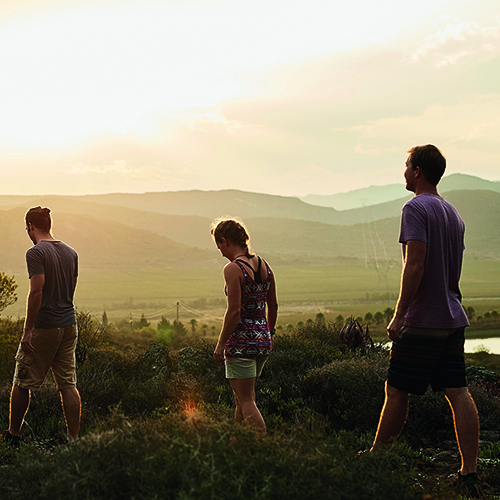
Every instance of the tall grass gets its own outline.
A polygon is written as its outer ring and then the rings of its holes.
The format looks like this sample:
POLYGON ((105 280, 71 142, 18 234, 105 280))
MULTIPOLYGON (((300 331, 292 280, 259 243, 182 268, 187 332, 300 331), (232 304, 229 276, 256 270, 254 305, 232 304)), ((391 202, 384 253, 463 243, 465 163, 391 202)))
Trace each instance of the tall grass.
MULTIPOLYGON (((428 392, 423 397, 411 397, 409 418, 402 439, 392 450, 375 454, 357 454, 371 445, 383 401, 388 352, 378 346, 352 350, 342 342, 339 334, 340 324, 315 322, 275 337, 274 350, 256 387, 257 401, 268 426, 268 435, 261 439, 232 421, 234 406, 232 392, 224 376, 224 369, 213 362, 214 343, 198 340, 178 351, 159 343, 152 343, 143 352, 121 351, 102 344, 87 349, 78 367, 79 388, 82 398, 82 440, 65 446, 59 446, 65 427, 57 391, 51 378, 34 395, 23 431, 23 443, 18 454, 0 445, 0 498, 100 499, 129 498, 221 499, 330 498, 396 499, 455 498, 443 479, 459 465, 453 463, 443 472, 430 474, 432 460, 423 455, 421 450, 455 447, 451 412, 442 395, 428 392)), ((500 437, 500 387, 489 371, 476 370, 471 388, 476 401, 484 431, 489 439, 487 460, 492 460, 500 437)), ((484 461, 484 473, 492 490, 500 486, 500 466, 484 461)), ((0 419, 7 421, 10 384, 5 383, 0 391, 0 419)))

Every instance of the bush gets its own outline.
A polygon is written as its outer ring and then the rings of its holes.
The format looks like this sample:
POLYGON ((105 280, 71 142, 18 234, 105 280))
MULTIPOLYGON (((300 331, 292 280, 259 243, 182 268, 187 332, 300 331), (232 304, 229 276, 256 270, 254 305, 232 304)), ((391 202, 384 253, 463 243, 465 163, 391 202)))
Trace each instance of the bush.
POLYGON ((78 336, 78 340, 75 352, 77 362, 79 365, 85 362, 89 353, 95 350, 103 345, 105 336, 107 332, 107 325, 105 325, 96 320, 90 313, 77 311, 76 315, 77 319, 78 336))
POLYGON ((153 343, 144 354, 140 355, 125 353, 110 349, 98 350, 90 354, 86 362, 80 369, 78 374, 79 380, 78 385, 82 398, 84 411, 100 416, 109 415, 109 409, 118 405, 127 416, 137 416, 147 414, 164 405, 167 398, 167 383, 175 366, 168 348, 161 344, 153 343))
POLYGON ((387 369, 387 363, 385 358, 381 356, 377 359, 356 359, 337 361, 311 371, 309 375, 305 377, 300 386, 302 396, 312 409, 326 416, 334 428, 367 431, 372 431, 376 428, 384 399, 384 387, 387 369))
POLYGON ((5 318, 0 318, 0 385, 7 384, 11 384, 13 378, 15 367, 15 357, 23 330, 24 320, 19 318, 15 320, 9 317, 5 318))
POLYGON ((405 469, 401 459, 393 452, 355 458, 356 450, 344 445, 349 441, 335 435, 313 440, 303 433, 277 434, 259 440, 251 433, 224 420, 216 421, 200 411, 193 416, 185 417, 174 415, 143 423, 124 421, 120 426, 90 434, 78 442, 59 449, 48 455, 32 450, 22 450, 17 464, 3 467, 3 473, 0 477, 0 496, 12 500, 31 498, 56 500, 103 499, 109 500, 126 498, 145 499, 161 498, 233 500, 239 498, 266 500, 285 498, 290 500, 363 498, 391 500, 414 500, 422 498, 422 492, 414 484, 413 474, 405 469))

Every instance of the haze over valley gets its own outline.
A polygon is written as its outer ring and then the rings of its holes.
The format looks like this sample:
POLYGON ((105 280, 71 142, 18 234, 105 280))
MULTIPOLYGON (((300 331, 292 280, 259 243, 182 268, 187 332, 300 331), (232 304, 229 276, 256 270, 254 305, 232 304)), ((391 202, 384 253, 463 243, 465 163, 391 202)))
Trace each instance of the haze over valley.
MULTIPOLYGON (((242 218, 250 229, 254 250, 270 261, 280 279, 282 301, 303 303, 327 300, 358 300, 368 294, 397 294, 401 264, 401 251, 398 239, 400 212, 410 193, 398 199, 390 199, 393 186, 380 186, 344 193, 341 203, 359 206, 345 210, 311 204, 294 197, 275 196, 236 190, 171 192, 74 196, 0 196, 0 227, 5 238, 0 250, 3 272, 17 277, 21 300, 5 312, 22 315, 24 294, 27 284, 24 255, 30 243, 23 229, 23 216, 29 207, 39 205, 51 207, 53 216, 54 235, 77 249, 80 257, 80 277, 77 303, 98 308, 132 298, 157 303, 181 295, 187 300, 221 297, 221 270, 225 262, 216 248, 209 233, 210 223, 214 218, 226 214, 242 218), (369 205, 367 201, 381 198, 385 202, 369 205), (356 273, 356 279, 349 280, 349 273, 356 273)), ((489 272, 494 274, 500 261, 500 184, 458 174, 442 180, 442 195, 457 207, 466 223, 466 275, 468 262, 490 262, 489 272)))

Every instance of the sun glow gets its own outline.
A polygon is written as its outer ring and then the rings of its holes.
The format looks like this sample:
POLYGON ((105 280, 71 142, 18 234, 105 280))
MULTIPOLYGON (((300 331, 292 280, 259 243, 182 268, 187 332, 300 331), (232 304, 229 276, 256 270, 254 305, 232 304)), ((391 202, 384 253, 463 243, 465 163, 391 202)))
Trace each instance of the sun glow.
POLYGON ((246 180, 246 189, 284 195, 328 194, 368 185, 400 182, 399 154, 416 141, 439 142, 457 170, 491 178, 498 178, 498 138, 492 134, 498 113, 498 91, 495 78, 499 68, 500 20, 497 1, 480 0, 481 9, 467 0, 422 0, 409 17, 406 1, 390 0, 380 3, 358 0, 341 4, 327 0, 254 0, 93 0, 1 0, 0 7, 0 164, 3 192, 80 194, 91 192, 242 188, 240 170, 253 171, 256 182, 246 180), (448 110, 467 110, 467 119, 450 120, 448 110), (492 103, 485 116, 485 103, 492 103), (426 125, 432 113, 432 128, 426 125))
POLYGON ((234 96, 238 89, 228 68, 227 57, 218 57, 217 43, 203 44, 203 33, 195 18, 190 29, 177 21, 177 14, 166 9, 143 9, 139 7, 118 9, 106 8, 92 9, 81 7, 51 11, 16 22, 12 21, 0 31, 0 65, 3 69, 0 78, 2 120, 0 126, 0 141, 13 147, 40 146, 59 147, 102 134, 131 133, 141 136, 154 135, 158 130, 157 112, 171 113, 180 108, 206 106, 234 96), (198 38, 192 38, 191 32, 198 32, 198 38))
POLYGON ((384 31, 394 29, 392 20, 401 13, 400 3, 394 0, 376 8, 369 2, 358 0, 349 8, 339 8, 333 3, 320 0, 286 2, 257 0, 252 4, 223 0, 205 2, 183 1, 162 2, 147 0, 141 3, 128 0, 121 2, 56 2, 51 8, 37 9, 30 13, 4 20, 0 26, 0 107, 2 114, 0 125, 0 144, 4 147, 62 147, 103 135, 115 133, 152 136, 160 132, 161 118, 174 113, 180 108, 215 106, 221 102, 258 94, 267 84, 264 77, 255 82, 252 73, 312 57, 320 57, 383 35, 384 31))

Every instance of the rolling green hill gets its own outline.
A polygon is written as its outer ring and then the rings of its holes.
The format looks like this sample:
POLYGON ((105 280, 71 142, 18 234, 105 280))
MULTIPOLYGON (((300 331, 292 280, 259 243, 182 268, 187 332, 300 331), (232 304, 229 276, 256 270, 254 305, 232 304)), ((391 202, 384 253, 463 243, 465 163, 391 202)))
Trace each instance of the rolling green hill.
MULTIPOLYGON (((54 234, 78 249, 86 266, 94 268, 163 267, 208 266, 218 257, 209 230, 211 217, 171 215, 85 201, 82 197, 43 197, 30 200, 51 207, 53 211, 54 234)), ((244 218, 251 232, 253 245, 258 252, 282 263, 328 263, 328 259, 342 257, 361 259, 368 263, 401 259, 398 241, 400 212, 404 200, 397 200, 367 209, 358 209, 347 211, 364 222, 347 226, 294 218, 297 214, 286 217, 269 216, 244 218)), ((447 193, 446 197, 458 208, 466 223, 466 244, 468 257, 494 259, 500 258, 500 235, 498 230, 500 214, 500 193, 488 191, 460 191, 447 193)), ((6 270, 24 268, 24 253, 30 242, 22 229, 25 208, 0 211, 0 226, 5 242, 0 249, 0 257, 6 270)))
MULTIPOLYGON (((81 269, 111 269, 128 271, 128 269, 205 267, 220 263, 216 253, 208 256, 205 251, 173 241, 155 232, 132 228, 121 223, 82 214, 56 213, 54 215, 54 236, 78 250, 81 269)), ((0 261, 2 265, 2 271, 9 274, 25 272, 25 263, 24 256, 31 243, 24 230, 23 220, 25 211, 21 208, 7 211, 0 211, 0 230, 4 236, 0 251, 0 261)))
MULTIPOLYGON (((311 204, 326 207, 331 207, 342 211, 365 206, 372 206, 398 199, 404 198, 408 199, 412 195, 406 191, 403 181, 399 184, 394 184, 382 186, 371 186, 367 188, 362 188, 343 193, 339 193, 331 195, 309 195, 301 198, 301 200, 311 204)), ((439 185, 439 191, 442 193, 459 190, 484 190, 500 192, 500 182, 484 180, 478 177, 462 174, 452 174, 443 178, 439 185)))
POLYGON ((251 217, 269 217, 288 218, 317 221, 333 224, 339 223, 340 217, 338 212, 332 208, 324 207, 319 207, 305 203, 297 198, 262 194, 233 190, 211 191, 193 191, 187 191, 133 194, 88 195, 83 197, 84 200, 172 215, 185 215, 206 217, 213 219, 227 214, 245 219, 251 217))
MULTIPOLYGON (((76 248, 79 253, 81 277, 78 293, 78 306, 98 310, 106 304, 134 300, 158 303, 222 297, 222 267, 226 261, 220 256, 209 234, 212 213, 201 215, 172 215, 124 206, 95 202, 86 197, 34 197, 0 198, 0 270, 17 277, 20 301, 9 309, 8 314, 23 314, 22 298, 28 292, 24 254, 31 244, 24 229, 24 215, 27 207, 39 204, 51 207, 53 211, 54 235, 76 248)), ((368 294, 397 293, 400 272, 401 250, 398 242, 400 213, 404 200, 396 200, 373 207, 340 212, 330 211, 345 220, 365 222, 348 225, 327 223, 309 219, 315 212, 306 212, 305 216, 296 211, 287 215, 285 208, 291 199, 246 193, 246 209, 250 214, 251 200, 259 201, 259 213, 266 207, 279 205, 279 209, 264 216, 243 217, 251 232, 254 249, 272 264, 279 281, 280 299, 289 303, 356 300, 368 294)), ((466 263, 464 267, 464 297, 497 297, 498 263, 491 260, 500 261, 500 193, 489 191, 452 191, 445 195, 459 210, 466 222, 466 263)), ((235 208, 237 199, 231 196, 225 199, 235 208)), ((132 195, 135 204, 142 199, 140 195, 132 195)), ((129 195, 123 195, 120 203, 125 203, 129 195)), ((109 202, 114 196, 99 198, 109 202)), ((301 202, 295 207, 308 206, 301 202)))

